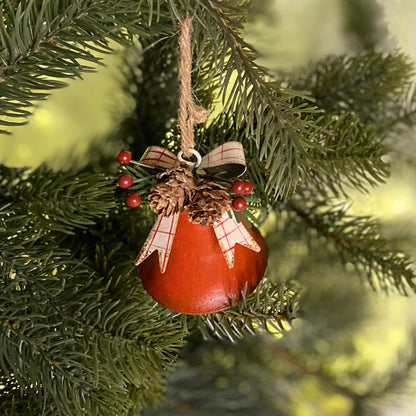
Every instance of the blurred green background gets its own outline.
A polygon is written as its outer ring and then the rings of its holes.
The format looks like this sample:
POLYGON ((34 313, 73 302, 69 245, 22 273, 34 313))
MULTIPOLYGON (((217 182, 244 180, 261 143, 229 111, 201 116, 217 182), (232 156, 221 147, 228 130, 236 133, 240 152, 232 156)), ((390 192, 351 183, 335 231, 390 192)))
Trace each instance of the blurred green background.
MULTIPOLYGON (((355 53, 370 48, 388 51, 398 47, 416 61, 416 3, 412 0, 266 0, 254 0, 252 18, 247 26, 247 37, 259 50, 261 63, 272 70, 290 71, 330 54, 355 53)), ((134 108, 134 102, 123 86, 121 53, 103 56, 104 66, 97 68, 97 73, 87 74, 83 80, 72 81, 67 88, 53 92, 48 100, 38 103, 27 125, 12 129, 12 135, 0 135, 0 161, 10 166, 24 166, 35 167, 44 162, 56 169, 86 166, 91 158, 91 148, 98 148, 109 156, 118 154, 119 149, 117 142, 103 139, 115 134, 120 123, 134 108)), ((399 352, 408 341, 409 333, 414 332, 416 303, 414 299, 365 293, 366 298, 371 302, 370 313, 366 310, 365 324, 354 331, 346 331, 343 336, 349 337, 353 352, 332 357, 330 365, 334 373, 351 366, 371 368, 371 377, 377 377, 396 362, 399 352)), ((414 209, 416 205, 416 171, 413 157, 402 157, 404 152, 397 151, 390 156, 392 164, 392 176, 387 183, 367 194, 354 194, 352 208, 354 213, 372 215, 383 220, 385 235, 392 238, 398 248, 406 251, 414 257, 416 253, 414 209)), ((306 375, 301 390, 290 393, 296 399, 296 414, 300 416, 317 415, 348 415, 351 409, 349 400, 336 392, 324 394, 306 375)), ((416 414, 416 398, 410 393, 405 398, 393 399, 383 407, 383 416, 410 416, 416 414)), ((316 348, 331 355, 331 341, 323 340, 316 348)), ((294 322, 295 330, 290 333, 307 330, 305 323, 294 322)), ((407 132, 403 142, 415 140, 414 134, 407 132)))

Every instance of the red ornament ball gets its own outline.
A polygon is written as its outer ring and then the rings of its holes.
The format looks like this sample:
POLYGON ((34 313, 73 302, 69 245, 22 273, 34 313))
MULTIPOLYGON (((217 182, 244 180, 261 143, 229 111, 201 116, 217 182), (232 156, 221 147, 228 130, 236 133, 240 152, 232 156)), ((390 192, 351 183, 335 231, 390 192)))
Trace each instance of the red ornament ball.
POLYGON ((129 164, 132 159, 132 155, 130 151, 124 150, 120 152, 117 158, 118 162, 122 164, 129 164))
POLYGON ((133 178, 128 174, 123 174, 119 176, 117 181, 119 186, 124 189, 129 188, 133 183, 133 178))
POLYGON ((247 202, 245 198, 243 197, 236 197, 232 202, 232 206, 235 211, 240 212, 244 210, 247 206, 247 202))
POLYGON ((254 186, 252 182, 250 181, 244 181, 243 194, 246 195, 251 194, 253 192, 254 186))
POLYGON ((234 267, 230 269, 227 264, 212 226, 204 226, 190 222, 188 213, 180 214, 168 263, 164 273, 160 272, 158 252, 154 252, 139 265, 140 276, 145 289, 157 302, 174 311, 187 314, 205 314, 217 312, 228 308, 241 299, 241 292, 247 287, 246 296, 252 293, 264 275, 267 264, 268 251, 265 241, 258 230, 253 226, 247 229, 261 249, 259 253, 237 243, 235 249, 234 267))
POLYGON ((141 204, 142 200, 142 198, 139 194, 135 193, 130 193, 126 198, 126 203, 129 207, 133 208, 137 207, 141 204))
POLYGON ((231 189, 233 193, 240 195, 244 193, 245 186, 245 182, 241 180, 235 180, 231 186, 231 189))

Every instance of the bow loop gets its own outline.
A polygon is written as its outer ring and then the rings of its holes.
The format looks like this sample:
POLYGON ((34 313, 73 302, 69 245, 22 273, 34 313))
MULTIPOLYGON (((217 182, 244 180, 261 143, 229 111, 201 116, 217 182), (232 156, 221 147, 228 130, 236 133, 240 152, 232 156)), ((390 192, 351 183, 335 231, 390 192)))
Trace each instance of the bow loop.
MULTIPOLYGON (((211 176, 234 177, 240 176, 246 172, 246 164, 243 147, 240 142, 233 141, 222 144, 203 157, 199 166, 196 170, 197 174, 203 176, 211 176)), ((180 160, 177 156, 165 148, 158 146, 149 146, 146 150, 138 163, 146 168, 163 169, 174 169, 180 165, 180 160)))
POLYGON ((246 170, 246 164, 243 147, 240 142, 232 141, 234 142, 228 142, 221 145, 216 148, 203 157, 200 165, 197 170, 197 174, 202 175, 229 177, 237 177, 243 175, 246 170))
POLYGON ((162 147, 158 146, 149 146, 145 151, 138 163, 143 167, 147 168, 164 169, 172 169, 179 166, 180 162, 177 156, 168 150, 162 147))

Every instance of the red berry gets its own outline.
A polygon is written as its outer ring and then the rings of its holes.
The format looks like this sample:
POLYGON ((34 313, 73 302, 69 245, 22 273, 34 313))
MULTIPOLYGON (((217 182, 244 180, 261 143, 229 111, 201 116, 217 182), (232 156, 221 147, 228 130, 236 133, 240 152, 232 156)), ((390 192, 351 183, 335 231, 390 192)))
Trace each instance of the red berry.
POLYGON ((243 194, 245 185, 244 186, 245 182, 241 180, 238 180, 234 181, 231 187, 232 192, 239 195, 243 194))
POLYGON ((128 174, 123 174, 118 177, 118 184, 120 187, 125 189, 130 187, 133 183, 133 178, 128 174))
POLYGON ((124 150, 120 152, 117 158, 118 162, 123 164, 127 164, 131 162, 132 156, 131 152, 127 151, 128 150, 124 150))
POLYGON ((126 203, 129 207, 133 208, 137 207, 141 204, 142 200, 142 198, 139 194, 135 193, 129 193, 126 199, 126 203))
POLYGON ((254 186, 252 182, 248 181, 244 181, 243 194, 246 195, 251 194, 253 192, 254 186))
POLYGON ((247 206, 247 202, 244 197, 238 197, 234 199, 232 203, 232 206, 235 211, 240 212, 244 210, 247 206))

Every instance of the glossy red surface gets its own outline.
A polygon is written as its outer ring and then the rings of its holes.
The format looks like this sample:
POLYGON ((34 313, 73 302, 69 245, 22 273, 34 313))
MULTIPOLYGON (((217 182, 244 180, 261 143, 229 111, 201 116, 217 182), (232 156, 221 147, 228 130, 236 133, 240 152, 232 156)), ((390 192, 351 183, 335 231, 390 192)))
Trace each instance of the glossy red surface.
POLYGON ((245 186, 245 182, 241 180, 237 180, 232 183, 231 188, 232 192, 239 195, 243 194, 245 186))
POLYGON ((120 152, 117 158, 117 160, 120 162, 118 163, 127 164, 131 162, 132 156, 131 152, 127 151, 128 150, 124 150, 120 152))
POLYGON ((141 204, 142 200, 142 198, 139 194, 135 193, 130 193, 126 198, 126 203, 129 207, 133 208, 137 207, 141 204))
POLYGON ((118 177, 118 186, 125 189, 130 187, 133 183, 133 178, 128 174, 123 174, 118 177))
POLYGON ((236 197, 232 202, 232 206, 235 211, 240 212, 244 210, 247 206, 247 202, 245 198, 243 197, 236 197))
POLYGON ((254 186, 252 182, 250 181, 244 181, 243 189, 243 193, 244 195, 248 195, 252 193, 254 188, 254 186))
POLYGON ((263 238, 257 229, 253 226, 248 230, 262 249, 259 253, 238 244, 235 249, 235 263, 232 269, 228 267, 212 227, 194 224, 189 221, 187 214, 181 214, 179 220, 168 264, 165 273, 160 272, 157 251, 139 265, 141 279, 146 290, 157 302, 174 311, 187 314, 208 314, 229 308, 233 301, 238 302, 241 297, 241 293, 247 283, 247 295, 254 290, 266 271, 268 250, 263 238))

